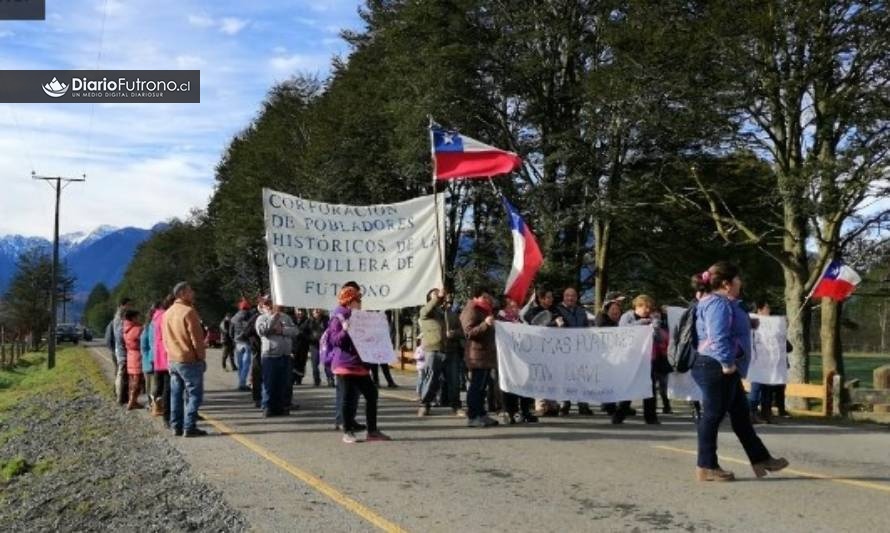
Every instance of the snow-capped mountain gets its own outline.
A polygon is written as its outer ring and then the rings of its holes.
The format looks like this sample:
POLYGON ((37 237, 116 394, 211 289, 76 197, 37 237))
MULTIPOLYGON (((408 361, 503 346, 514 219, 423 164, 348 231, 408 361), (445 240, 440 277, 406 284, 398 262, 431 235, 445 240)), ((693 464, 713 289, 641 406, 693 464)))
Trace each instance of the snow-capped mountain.
POLYGON ((77 232, 60 235, 59 239, 60 249, 60 256, 64 257, 69 254, 87 246, 98 240, 120 229, 113 226, 107 225, 102 225, 90 232, 77 232))
MULTIPOLYGON (((113 288, 121 279, 138 246, 156 232, 166 228, 166 224, 159 224, 150 229, 128 228, 117 228, 110 226, 101 226, 89 232, 77 232, 60 236, 60 258, 66 262, 70 272, 76 276, 76 292, 84 297, 99 282, 103 283, 109 288, 113 288)), ((52 249, 51 241, 38 237, 27 237, 19 235, 0 236, 0 296, 4 293, 15 271, 17 260, 22 253, 35 248, 51 253, 52 249)))

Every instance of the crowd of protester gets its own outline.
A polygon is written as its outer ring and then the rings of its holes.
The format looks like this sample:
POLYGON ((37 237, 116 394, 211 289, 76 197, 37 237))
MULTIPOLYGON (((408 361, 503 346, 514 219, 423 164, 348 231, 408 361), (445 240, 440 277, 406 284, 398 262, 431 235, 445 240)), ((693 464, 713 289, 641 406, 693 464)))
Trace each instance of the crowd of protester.
MULTIPOLYGON (((641 294, 629 300, 619 293, 609 293, 601 309, 593 316, 580 303, 575 287, 562 289, 558 304, 551 288, 538 288, 525 306, 505 296, 498 302, 490 289, 478 286, 464 306, 457 307, 450 292, 431 288, 418 315, 419 332, 416 352, 418 417, 428 417, 436 407, 448 409, 452 416, 466 418, 469 428, 536 423, 540 417, 571 416, 571 402, 548 398, 528 398, 499 389, 495 321, 559 328, 648 326, 652 328, 651 378, 652 395, 641 402, 645 424, 659 424, 657 403, 660 398, 662 415, 673 413, 666 384, 672 369, 668 356, 669 337, 665 313, 649 295, 641 294), (460 399, 465 389, 466 409, 460 399)), ((250 394, 264 417, 286 416, 300 407, 293 399, 294 386, 309 378, 314 387, 335 387, 334 425, 345 443, 391 440, 378 426, 379 369, 390 387, 397 387, 388 365, 371 365, 363 362, 350 336, 350 320, 354 311, 362 308, 362 291, 356 283, 350 281, 342 286, 332 311, 284 308, 261 296, 254 304, 242 297, 235 315, 226 315, 219 326, 223 369, 235 372, 235 388, 250 394), (364 424, 356 420, 360 397, 365 400, 364 424)), ((716 452, 717 428, 727 413, 758 477, 786 467, 787 460, 773 458, 754 431, 752 424, 771 420, 772 404, 776 402, 780 416, 786 416, 782 387, 755 383, 747 397, 741 381, 751 354, 751 331, 758 326, 740 301, 741 278, 735 265, 720 262, 692 278, 696 296, 693 308, 698 344, 691 375, 702 391, 703 401, 695 407, 699 446, 696 476, 701 481, 728 481, 735 476, 718 465, 716 452)), ((196 437, 207 433, 197 426, 206 368, 205 329, 194 306, 195 293, 187 282, 180 282, 168 297, 152 305, 145 315, 132 308, 130 300, 124 298, 106 331, 106 341, 117 363, 115 386, 118 401, 130 410, 141 409, 140 394, 146 391, 150 413, 161 418, 175 436, 196 437)), ((628 401, 600 405, 615 425, 637 414, 628 401)), ((592 406, 578 402, 577 416, 594 416, 592 406)), ((756 312, 768 316, 769 305, 759 301, 756 312)))

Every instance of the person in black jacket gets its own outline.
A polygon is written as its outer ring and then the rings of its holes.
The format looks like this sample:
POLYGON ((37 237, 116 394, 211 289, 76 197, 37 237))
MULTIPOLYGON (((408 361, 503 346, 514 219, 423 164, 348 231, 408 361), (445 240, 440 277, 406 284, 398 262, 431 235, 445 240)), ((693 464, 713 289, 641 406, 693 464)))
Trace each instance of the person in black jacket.
MULTIPOLYGON (((319 358, 319 343, 322 336, 328 325, 328 320, 323 310, 317 308, 312 310, 309 322, 309 351, 312 369, 313 384, 317 387, 321 385, 321 372, 319 366, 322 363, 319 358)), ((328 387, 335 387, 332 371, 326 365, 324 368, 328 387)))
POLYGON ((306 364, 309 358, 310 347, 311 327, 310 320, 305 311, 300 308, 295 308, 293 315, 293 320, 299 332, 293 343, 294 377, 295 384, 301 385, 306 372, 306 364))
POLYGON ((234 355, 235 347, 231 334, 231 317, 230 313, 226 313, 220 324, 220 338, 222 346, 222 362, 223 370, 227 372, 227 361, 231 359, 231 364, 233 371, 238 371, 234 355))
POLYGON ((237 381, 238 390, 245 391, 250 390, 248 386, 248 381, 251 371, 251 364, 254 352, 249 339, 250 328, 249 324, 256 314, 256 312, 252 307, 247 299, 243 298, 238 303, 239 310, 231 319, 229 325, 229 336, 234 343, 235 349, 235 359, 238 368, 237 381))

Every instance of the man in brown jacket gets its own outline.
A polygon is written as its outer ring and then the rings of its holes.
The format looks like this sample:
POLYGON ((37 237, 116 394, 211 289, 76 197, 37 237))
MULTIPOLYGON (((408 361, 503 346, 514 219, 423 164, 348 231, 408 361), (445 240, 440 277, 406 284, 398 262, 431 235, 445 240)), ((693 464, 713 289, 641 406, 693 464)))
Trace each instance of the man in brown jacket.
POLYGON ((467 340, 465 355, 465 361, 470 373, 470 379, 467 391, 468 427, 486 427, 498 425, 497 421, 487 416, 484 403, 486 389, 492 369, 496 368, 497 360, 494 325, 494 301, 488 288, 478 287, 473 291, 473 297, 467 304, 461 314, 460 321, 467 340))
POLYGON ((163 326, 163 338, 169 361, 171 383, 170 422, 175 436, 195 437, 206 435, 207 432, 196 427, 197 413, 203 399, 203 375, 206 369, 205 357, 204 332, 197 312, 194 307, 194 292, 187 282, 180 282, 173 289, 175 301, 165 313, 163 326), (183 393, 186 398, 184 407, 183 393))

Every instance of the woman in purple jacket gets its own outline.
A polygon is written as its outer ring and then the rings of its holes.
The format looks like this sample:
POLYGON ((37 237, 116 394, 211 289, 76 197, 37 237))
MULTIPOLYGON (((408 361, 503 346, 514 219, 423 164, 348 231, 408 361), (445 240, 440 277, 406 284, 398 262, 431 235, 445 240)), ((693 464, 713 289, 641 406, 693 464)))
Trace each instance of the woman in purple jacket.
POLYGON ((366 441, 383 441, 391 439, 377 428, 377 409, 378 393, 369 371, 361 359, 348 331, 352 311, 361 308, 361 292, 351 286, 343 286, 338 295, 338 307, 333 311, 328 328, 328 342, 331 347, 332 370, 337 380, 338 391, 342 391, 342 399, 341 412, 344 432, 343 443, 355 443, 361 440, 356 434, 367 429, 366 441), (359 392, 366 400, 366 427, 356 422, 356 416, 359 392))
POLYGON ((699 343, 698 354, 691 371, 693 378, 702 391, 703 414, 698 426, 698 454, 696 476, 699 481, 733 481, 734 473, 721 469, 717 459, 717 438, 719 426, 724 416, 729 414, 733 430, 743 446, 758 478, 787 467, 789 463, 785 458, 773 458, 755 432, 750 419, 748 403, 741 380, 747 369, 751 351, 751 326, 750 319, 738 300, 742 284, 738 268, 727 262, 718 262, 702 273, 693 276, 693 286, 703 294, 696 309, 696 330, 699 343))

